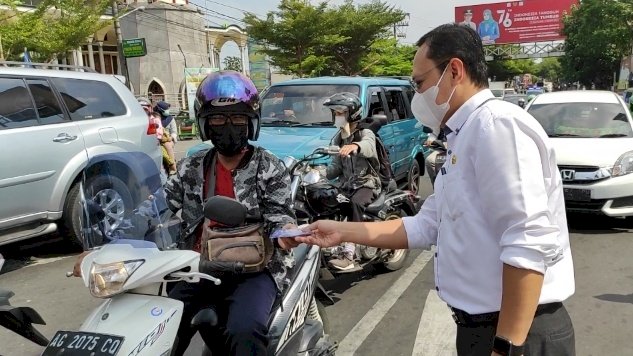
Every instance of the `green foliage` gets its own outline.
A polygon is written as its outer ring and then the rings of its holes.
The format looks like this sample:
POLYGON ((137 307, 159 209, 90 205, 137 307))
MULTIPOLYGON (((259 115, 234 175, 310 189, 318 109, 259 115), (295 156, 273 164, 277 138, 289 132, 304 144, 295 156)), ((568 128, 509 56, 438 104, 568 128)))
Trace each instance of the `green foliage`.
POLYGON ((367 56, 362 60, 363 68, 362 74, 372 76, 407 76, 411 74, 412 70, 412 64, 417 48, 413 45, 399 45, 395 39, 391 38, 376 41, 370 50, 367 56))
POLYGON ((242 71, 242 62, 240 58, 235 56, 228 56, 224 58, 223 63, 223 69, 226 70, 232 70, 240 72, 242 71))
POLYGON ((355 5, 352 0, 348 0, 340 6, 330 6, 326 0, 315 5, 305 0, 282 0, 277 11, 269 12, 266 19, 260 19, 251 14, 246 15, 245 20, 249 36, 266 47, 264 52, 270 59, 272 65, 280 68, 283 72, 300 76, 333 75, 357 75, 381 71, 392 71, 396 69, 372 69, 372 65, 383 65, 388 68, 393 67, 393 63, 382 62, 388 57, 384 54, 385 40, 391 35, 393 24, 405 18, 403 12, 378 0, 363 4, 355 5))
POLYGON ((564 25, 563 33, 566 37, 566 52, 561 61, 562 69, 565 77, 573 81, 578 81, 587 86, 595 85, 597 89, 608 89, 613 83, 613 73, 618 71, 622 58, 631 53, 631 47, 633 35, 633 0, 583 0, 581 5, 575 8, 563 19, 564 25))
MULTIPOLYGON (((100 29, 106 26, 107 22, 100 18, 110 4, 109 0, 44 0, 35 10, 24 12, 17 12, 13 15, 5 17, 0 17, 0 34, 2 41, 4 56, 8 59, 19 60, 25 47, 32 52, 33 61, 49 61, 69 51, 77 48, 86 41, 86 39, 100 29)), ((11 2, 11 0, 0 0, 0 1, 11 2)))

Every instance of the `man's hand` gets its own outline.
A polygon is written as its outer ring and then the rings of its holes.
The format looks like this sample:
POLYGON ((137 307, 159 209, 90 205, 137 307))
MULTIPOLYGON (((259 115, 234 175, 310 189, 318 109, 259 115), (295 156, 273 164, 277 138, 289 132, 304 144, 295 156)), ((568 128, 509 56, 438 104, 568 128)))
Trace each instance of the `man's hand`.
MULTIPOLYGON (((278 238, 278 243, 281 248, 285 250, 289 250, 299 245, 300 243, 295 240, 295 238, 278 238)), ((296 225, 292 224, 287 224, 282 228, 285 229, 293 229, 297 228, 296 225)))
POLYGON ((309 225, 306 229, 312 231, 312 236, 302 237, 296 237, 295 240, 299 242, 313 245, 317 245, 321 247, 331 247, 340 245, 342 242, 342 235, 339 228, 340 222, 328 220, 321 220, 309 225))
POLYGON ((84 251, 84 252, 80 254, 75 262, 73 269, 73 276, 76 277, 82 277, 81 268, 81 264, 85 256, 92 252, 93 251, 84 251))
POLYGON ((433 142, 433 140, 429 140, 431 139, 427 140, 423 143, 423 146, 430 147, 433 142))
POLYGON ((345 157, 349 156, 358 152, 359 148, 359 146, 355 144, 349 144, 351 145, 346 145, 341 148, 339 152, 340 155, 344 157, 345 157))

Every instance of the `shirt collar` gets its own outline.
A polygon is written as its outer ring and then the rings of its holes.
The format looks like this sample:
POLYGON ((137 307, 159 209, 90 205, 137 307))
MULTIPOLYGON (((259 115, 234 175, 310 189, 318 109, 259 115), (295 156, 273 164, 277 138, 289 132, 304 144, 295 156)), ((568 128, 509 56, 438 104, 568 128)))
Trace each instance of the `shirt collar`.
POLYGON ((453 132, 458 132, 465 123, 470 115, 481 105, 487 100, 495 97, 489 89, 484 89, 474 95, 463 104, 448 120, 445 124, 444 130, 446 134, 453 132))

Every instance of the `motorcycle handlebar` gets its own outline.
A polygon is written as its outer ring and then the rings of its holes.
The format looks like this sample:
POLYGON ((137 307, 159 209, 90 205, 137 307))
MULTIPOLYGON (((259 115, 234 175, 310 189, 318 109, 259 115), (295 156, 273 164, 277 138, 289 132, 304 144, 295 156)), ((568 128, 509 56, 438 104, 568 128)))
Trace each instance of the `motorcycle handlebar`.
POLYGON ((220 272, 227 273, 235 274, 239 274, 243 273, 245 267, 243 262, 222 262, 216 261, 200 260, 199 267, 199 272, 206 274, 211 274, 220 272))

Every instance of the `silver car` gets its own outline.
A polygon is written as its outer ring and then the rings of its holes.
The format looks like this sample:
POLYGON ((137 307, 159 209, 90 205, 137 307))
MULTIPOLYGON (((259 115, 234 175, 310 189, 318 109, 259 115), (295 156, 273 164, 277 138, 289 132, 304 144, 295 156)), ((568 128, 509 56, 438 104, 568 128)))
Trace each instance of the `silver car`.
MULTIPOLYGON (((157 138, 144 111, 128 88, 114 76, 95 73, 87 68, 67 70, 14 67, 8 62, 0 63, 0 187, 0 245, 65 229, 63 235, 76 242, 79 235, 81 212, 79 205, 79 184, 82 171, 87 165, 89 157, 111 154, 115 160, 118 152, 141 152, 153 157, 156 165, 160 165, 161 155, 157 138)), ((134 183, 135 177, 126 176, 119 179, 97 179, 87 183, 98 188, 97 201, 102 205, 112 225, 118 224, 129 211, 130 193, 126 186, 134 183)), ((132 162, 117 162, 129 166, 132 162)), ((34 68, 42 65, 30 64, 34 68)))

